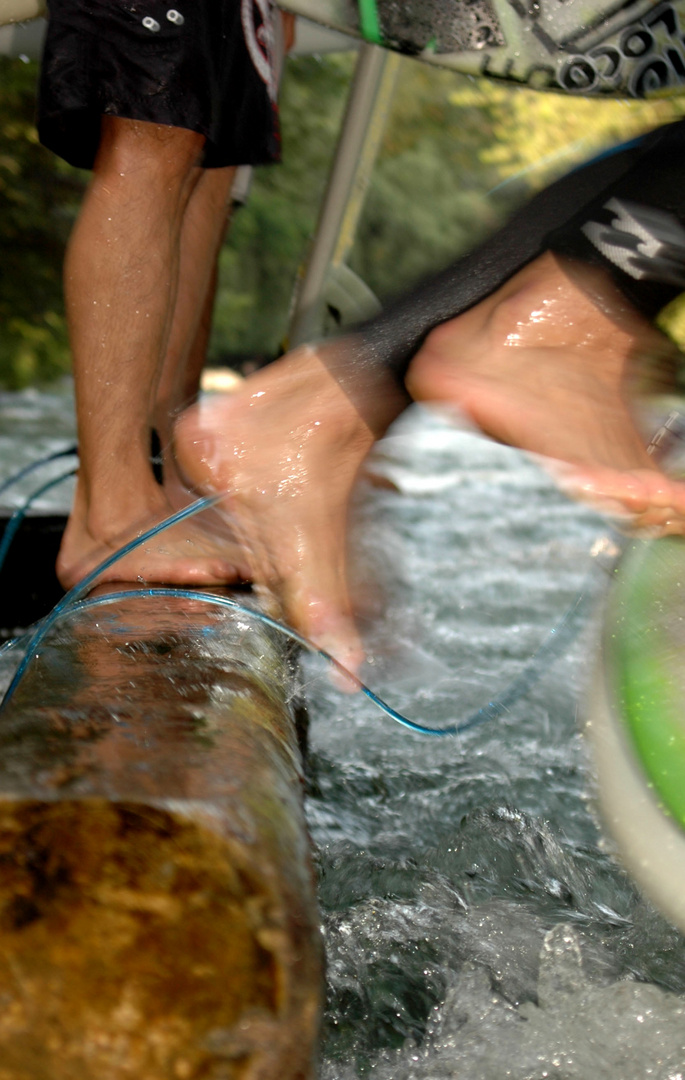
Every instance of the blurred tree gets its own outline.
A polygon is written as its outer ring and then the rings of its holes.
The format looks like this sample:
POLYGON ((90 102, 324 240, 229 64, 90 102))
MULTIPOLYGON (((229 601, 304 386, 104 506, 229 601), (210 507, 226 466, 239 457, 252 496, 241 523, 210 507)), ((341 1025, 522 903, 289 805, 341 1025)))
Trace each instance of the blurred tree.
POLYGON ((39 145, 34 123, 37 64, 0 57, 0 318, 0 380, 6 387, 15 388, 52 377, 69 369, 69 356, 61 290, 61 265, 64 247, 81 195, 84 180, 78 172, 55 158, 39 145))
POLYGON ((221 257, 221 279, 209 360, 220 363, 229 354, 268 357, 277 355, 286 330, 291 297, 298 268, 316 224, 316 218, 336 140, 354 59, 346 53, 324 58, 304 57, 288 61, 282 87, 280 108, 284 164, 257 169, 248 204, 237 213, 221 257))
POLYGON ((492 116, 491 143, 479 149, 482 160, 497 166, 503 179, 525 178, 528 188, 537 190, 581 161, 588 160, 604 148, 634 138, 639 134, 685 115, 685 97, 672 96, 645 101, 576 97, 535 91, 484 80, 454 88, 449 98, 455 105, 471 107, 477 100, 492 116))
POLYGON ((403 58, 392 115, 369 192, 351 264, 382 298, 398 291, 429 271, 445 264, 496 227, 502 214, 487 194, 499 181, 499 170, 480 159, 478 150, 489 141, 492 120, 488 109, 475 104, 458 107, 450 100, 456 77, 450 72, 436 70, 403 58))
MULTIPOLYGON (((471 247, 496 228, 530 193, 602 148, 685 114, 685 98, 640 102, 571 98, 462 76, 403 59, 393 111, 369 192, 349 265, 384 299, 471 247)), ((282 100, 284 164, 278 169, 258 170, 250 202, 239 214, 222 257, 222 281, 210 357, 216 362, 233 351, 272 355, 283 337, 292 285, 312 234, 354 57, 343 55, 323 59, 301 58, 287 63, 282 100)))
POLYGON ((685 114, 685 97, 647 103, 577 98, 527 90, 516 86, 442 72, 405 59, 394 111, 360 230, 353 265, 382 297, 394 286, 401 287, 474 246, 535 191, 605 147, 620 142, 685 114))
MULTIPOLYGON (((459 76, 404 58, 393 110, 360 224, 350 264, 383 299, 472 246, 501 222, 530 192, 601 148, 685 113, 685 99, 632 103, 567 98, 459 76)), ((277 353, 285 331, 292 287, 314 228, 355 59, 353 54, 291 59, 287 64, 281 100, 284 165, 258 169, 249 203, 237 215, 221 257, 221 279, 209 358, 214 363, 228 363, 232 357, 271 357, 277 353)), ((0 383, 14 387, 46 378, 68 367, 68 348, 61 293, 61 265, 64 247, 86 178, 39 147, 34 125, 36 65, 0 59, 0 383)))

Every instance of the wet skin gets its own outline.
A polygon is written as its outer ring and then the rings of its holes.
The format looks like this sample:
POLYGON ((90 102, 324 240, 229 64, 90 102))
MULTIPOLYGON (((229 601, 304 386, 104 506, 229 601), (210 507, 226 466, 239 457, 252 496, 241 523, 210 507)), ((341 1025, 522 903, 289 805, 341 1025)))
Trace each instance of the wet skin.
POLYGON ((652 528, 680 532, 685 528, 685 485, 667 477, 644 449, 649 437, 639 431, 629 402, 641 383, 653 391, 670 389, 673 369, 682 358, 673 344, 640 317, 601 271, 568 263, 548 253, 529 265, 486 301, 432 332, 410 367, 406 386, 416 400, 455 406, 490 437, 539 455, 568 493, 625 518, 634 529, 652 528))
POLYGON ((176 425, 176 454, 181 471, 197 489, 225 492, 220 508, 234 534, 240 539, 253 581, 279 599, 282 616, 353 671, 364 657, 352 613, 347 581, 346 546, 348 504, 357 474, 371 447, 402 409, 405 399, 384 376, 371 376, 363 416, 345 387, 350 374, 345 344, 299 349, 249 378, 238 394, 210 399, 187 411, 176 425))
MULTIPOLYGON (((233 169, 202 170, 198 165, 205 138, 187 130, 104 116, 101 142, 91 182, 70 241, 65 262, 65 294, 74 367, 80 460, 76 495, 56 566, 62 585, 71 587, 115 549, 177 509, 184 493, 159 487, 150 466, 150 431, 163 406, 166 415, 178 408, 186 393, 189 362, 224 227, 233 169)), ((137 580, 183 584, 212 584, 235 580, 241 573, 241 550, 189 521, 111 567, 105 580, 137 580)))
MULTIPOLYGON (((210 328, 218 257, 227 226, 235 168, 201 168, 205 137, 188 129, 104 115, 92 178, 69 243, 64 267, 65 297, 74 369, 80 461, 76 495, 57 562, 58 578, 67 589, 125 543, 190 501, 169 451, 173 418, 196 396, 210 328), (154 426, 160 436, 164 461, 164 487, 157 485, 149 460, 150 434, 154 426)), ((240 547, 194 519, 171 530, 110 568, 103 580, 137 580, 175 584, 218 584, 242 578, 245 565, 240 547)), ((294 42, 294 15, 280 14, 286 52, 294 42)))
MULTIPOLYGON (((628 380, 641 360, 660 370, 674 362, 674 348, 632 311, 600 272, 579 273, 546 253, 481 304, 432 331, 411 365, 406 384, 414 399, 458 409, 490 437, 540 455, 569 492, 629 519, 635 527, 685 532, 685 486, 668 478, 647 454, 627 401, 628 380)), ((176 427, 176 452, 181 471, 198 490, 224 492, 223 513, 242 545, 252 580, 278 597, 284 618, 354 671, 363 656, 351 609, 347 581, 345 537, 349 496, 366 454, 406 404, 387 379, 364 365, 355 380, 354 359, 359 344, 351 339, 332 345, 300 349, 253 376, 235 396, 210 400, 184 413, 176 427)))

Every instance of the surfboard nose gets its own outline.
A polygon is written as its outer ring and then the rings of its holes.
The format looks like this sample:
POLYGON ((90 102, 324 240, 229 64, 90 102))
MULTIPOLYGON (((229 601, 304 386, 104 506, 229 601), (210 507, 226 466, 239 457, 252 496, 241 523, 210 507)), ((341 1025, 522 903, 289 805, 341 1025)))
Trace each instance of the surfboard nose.
POLYGON ((685 540, 679 537, 666 537, 655 540, 631 543, 622 556, 604 616, 600 660, 590 696, 586 728, 598 774, 598 798, 603 817, 618 846, 620 857, 640 887, 674 924, 685 932, 685 540))

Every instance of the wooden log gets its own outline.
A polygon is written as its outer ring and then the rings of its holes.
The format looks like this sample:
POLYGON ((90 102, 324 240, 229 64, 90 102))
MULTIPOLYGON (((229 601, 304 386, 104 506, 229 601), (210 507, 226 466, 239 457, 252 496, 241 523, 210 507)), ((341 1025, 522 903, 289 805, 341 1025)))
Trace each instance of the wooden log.
POLYGON ((45 642, 0 720, 0 1080, 303 1080, 314 1075, 321 1000, 322 953, 308 838, 302 806, 302 768, 293 715, 294 677, 272 632, 245 616, 176 598, 163 600, 140 596, 63 619, 45 642))

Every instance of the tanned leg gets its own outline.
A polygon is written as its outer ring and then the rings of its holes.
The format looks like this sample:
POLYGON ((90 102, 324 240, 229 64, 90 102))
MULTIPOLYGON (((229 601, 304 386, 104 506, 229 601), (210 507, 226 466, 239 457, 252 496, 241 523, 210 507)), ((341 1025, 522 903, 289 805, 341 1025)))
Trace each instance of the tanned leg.
MULTIPOLYGON (((154 478, 149 461, 151 422, 157 384, 168 345, 176 299, 183 225, 189 201, 202 173, 197 164, 204 138, 186 130, 104 116, 101 144, 91 184, 69 244, 65 265, 65 294, 74 362, 80 465, 75 501, 58 559, 57 572, 64 586, 70 586, 115 549, 173 510, 154 478)), ((244 570, 227 545, 212 539, 191 522, 166 533, 111 568, 107 579, 160 581, 180 583, 214 583, 235 580, 244 570)))
MULTIPOLYGON (((177 415, 196 400, 210 335, 218 275, 217 261, 225 236, 229 220, 231 190, 236 169, 230 168, 203 170, 190 198, 184 218, 181 237, 179 282, 171 329, 156 394, 154 424, 162 444, 166 474, 174 471, 173 455, 169 453, 173 423, 177 415)), ((165 488, 170 492, 165 474, 165 488)))

